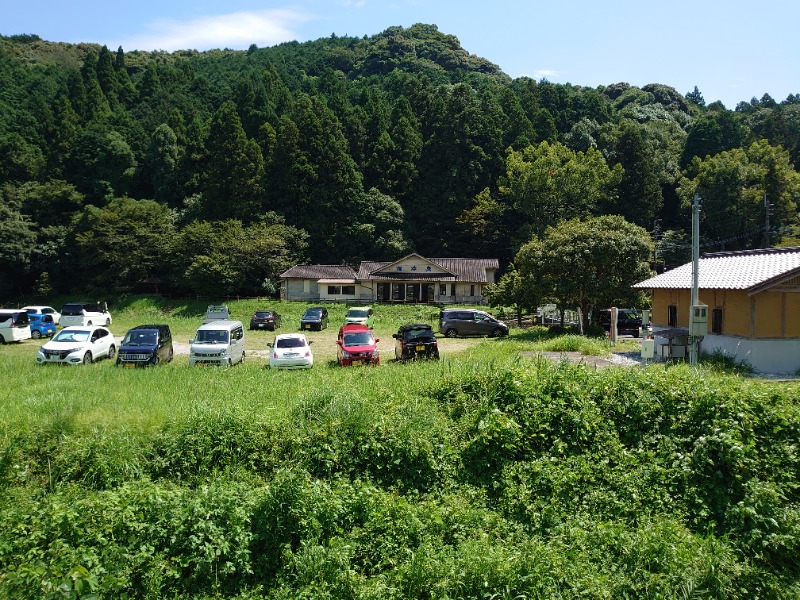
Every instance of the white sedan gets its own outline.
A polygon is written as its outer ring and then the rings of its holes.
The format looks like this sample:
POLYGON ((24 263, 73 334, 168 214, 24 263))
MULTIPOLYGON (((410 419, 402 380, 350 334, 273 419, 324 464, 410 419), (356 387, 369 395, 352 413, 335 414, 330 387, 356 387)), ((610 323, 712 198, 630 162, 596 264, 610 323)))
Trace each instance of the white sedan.
POLYGON ((65 364, 88 364, 99 358, 106 357, 112 360, 116 353, 115 338, 107 328, 99 326, 71 326, 63 329, 39 349, 36 360, 40 364, 52 363, 65 364))
POLYGON ((313 365, 313 355, 310 348, 310 343, 304 334, 296 333, 290 334, 281 334, 276 336, 273 342, 268 344, 271 349, 269 362, 271 368, 311 368, 313 365))
POLYGON ((34 305, 29 306, 25 306, 20 310, 25 310, 29 314, 52 315, 53 320, 56 325, 59 325, 61 314, 52 307, 48 306, 34 305))

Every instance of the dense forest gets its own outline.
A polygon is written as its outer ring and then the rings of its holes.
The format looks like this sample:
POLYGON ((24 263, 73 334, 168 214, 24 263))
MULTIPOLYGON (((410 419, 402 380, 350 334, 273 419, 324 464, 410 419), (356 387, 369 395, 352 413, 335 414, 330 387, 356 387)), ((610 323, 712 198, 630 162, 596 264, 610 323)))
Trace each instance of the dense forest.
POLYGON ((31 294, 168 290, 177 293, 252 294, 273 292, 278 273, 302 261, 336 264, 393 259, 413 250, 429 256, 497 257, 505 269, 523 245, 566 220, 616 214, 647 231, 656 244, 652 267, 680 265, 689 256, 690 202, 696 193, 703 201, 703 251, 797 244, 800 237, 800 93, 779 101, 766 95, 741 102, 731 111, 718 102, 706 104, 698 88, 683 94, 663 83, 637 87, 621 82, 595 88, 506 76, 499 67, 464 50, 456 37, 419 23, 409 28, 393 27, 372 37, 337 37, 238 51, 126 52, 96 45, 47 42, 32 33, 0 38, 0 300, 31 294))

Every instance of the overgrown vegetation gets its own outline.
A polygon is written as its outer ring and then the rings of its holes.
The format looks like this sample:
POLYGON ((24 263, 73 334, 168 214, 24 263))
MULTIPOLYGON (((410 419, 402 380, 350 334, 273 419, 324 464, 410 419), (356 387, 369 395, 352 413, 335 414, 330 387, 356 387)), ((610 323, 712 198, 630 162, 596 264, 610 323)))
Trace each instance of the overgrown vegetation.
MULTIPOLYGON (((196 371, 179 362, 153 369, 126 371, 105 362, 86 368, 35 368, 31 343, 3 347, 0 440, 0 596, 18 598, 108 597, 369 598, 449 597, 470 598, 792 598, 800 595, 800 456, 800 409, 797 385, 764 382, 682 366, 603 370, 521 358, 518 350, 556 343, 573 348, 571 339, 537 328, 486 341, 436 362, 396 364, 390 360, 375 369, 338 369, 322 363, 309 372, 271 372, 254 360, 233 369, 196 371)), ((133 299, 122 319, 171 321, 155 304, 133 299)), ((400 321, 418 308, 394 308, 400 321)))

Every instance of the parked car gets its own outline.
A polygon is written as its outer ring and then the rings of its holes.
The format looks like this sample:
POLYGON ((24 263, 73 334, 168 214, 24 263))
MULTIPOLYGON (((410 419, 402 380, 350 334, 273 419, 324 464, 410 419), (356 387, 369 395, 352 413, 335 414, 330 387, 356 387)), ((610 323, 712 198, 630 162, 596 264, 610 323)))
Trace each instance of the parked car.
POLYGON ((225 366, 231 366, 236 363, 243 363, 245 359, 245 342, 243 325, 240 321, 228 320, 213 320, 200 326, 197 331, 194 338, 190 340, 190 347, 189 362, 190 366, 206 366, 210 365, 225 366))
POLYGON ((36 359, 39 364, 53 363, 64 364, 89 364, 100 358, 106 357, 112 360, 116 353, 115 339, 107 328, 100 326, 69 326, 64 328, 38 350, 36 359))
POLYGON ((119 348, 116 364, 129 368, 140 366, 156 365, 173 361, 173 346, 171 330, 168 325, 162 324, 138 325, 128 331, 123 338, 119 348))
POLYGON ((39 339, 43 337, 50 337, 54 335, 57 329, 52 314, 29 314, 28 315, 30 325, 31 335, 32 339, 39 339))
POLYGON ((439 359, 438 343, 431 325, 425 324, 412 324, 401 326, 396 334, 392 336, 395 340, 395 356, 396 360, 408 360, 422 358, 439 359))
MULTIPOLYGON (((639 337, 642 324, 641 316, 635 309, 623 308, 617 309, 617 335, 630 335, 634 337, 639 337)), ((606 332, 610 331, 611 323, 611 309, 600 310, 598 322, 606 332)))
POLYGON ((106 302, 73 302, 64 304, 61 311, 60 323, 62 327, 75 326, 81 326, 86 327, 94 325, 103 325, 109 328, 112 322, 112 317, 108 311, 106 302))
POLYGON ((380 365, 380 355, 377 345, 378 341, 366 325, 356 324, 349 324, 340 327, 337 342, 337 360, 341 366, 362 365, 380 365))
POLYGON ((360 324, 372 329, 374 326, 375 317, 372 307, 351 307, 347 312, 344 319, 344 325, 351 324, 360 324))
POLYGON ((328 320, 329 318, 327 309, 323 307, 310 307, 305 312, 300 321, 300 330, 310 330, 315 329, 320 331, 328 326, 328 320))
POLYGON ((285 368, 289 369, 302 368, 309 368, 313 367, 313 354, 310 348, 312 342, 308 341, 305 335, 301 333, 293 333, 289 334, 280 334, 275 336, 274 341, 267 345, 271 350, 269 362, 271 368, 285 368))
POLYGON ((273 331, 281 326, 281 315, 273 310, 257 310, 251 318, 250 321, 250 330, 263 329, 273 331))
POLYGON ((29 324, 30 322, 28 313, 21 309, 0 309, 0 344, 4 344, 8 342, 16 342, 32 338, 32 333, 29 324))
POLYGON ((54 325, 59 325, 60 321, 61 314, 52 307, 48 306, 36 305, 32 305, 30 306, 26 306, 21 309, 26 311, 29 315, 36 314, 51 315, 53 319, 54 325))
POLYGON ((202 323, 208 323, 215 320, 230 320, 230 316, 229 309, 227 305, 208 305, 206 315, 202 323))
POLYGON ((473 309, 455 308, 453 309, 444 309, 440 313, 439 331, 447 337, 470 336, 485 336, 496 337, 508 335, 509 326, 485 311, 473 309))

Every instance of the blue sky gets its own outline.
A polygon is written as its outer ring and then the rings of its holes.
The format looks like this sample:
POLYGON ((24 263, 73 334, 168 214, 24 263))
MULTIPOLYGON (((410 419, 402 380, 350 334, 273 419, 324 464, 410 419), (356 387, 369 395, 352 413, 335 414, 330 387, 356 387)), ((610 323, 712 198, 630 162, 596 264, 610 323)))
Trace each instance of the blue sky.
POLYGON ((205 0, 57 1, 21 2, 5 0, 0 16, 0 35, 31 33, 50 41, 103 43, 113 50, 161 50, 230 48, 245 49, 254 43, 261 48, 292 40, 305 41, 335 35, 372 36, 393 25, 434 24, 444 33, 455 35, 467 51, 490 60, 512 77, 524 76, 593 87, 623 81, 639 87, 652 82, 670 85, 685 94, 697 86, 708 104, 719 99, 727 108, 767 93, 779 101, 800 91, 800 2, 765 0, 760 2, 684 0, 657 3, 644 0, 498 0, 494 2, 469 0, 234 0, 224 2, 205 0))

